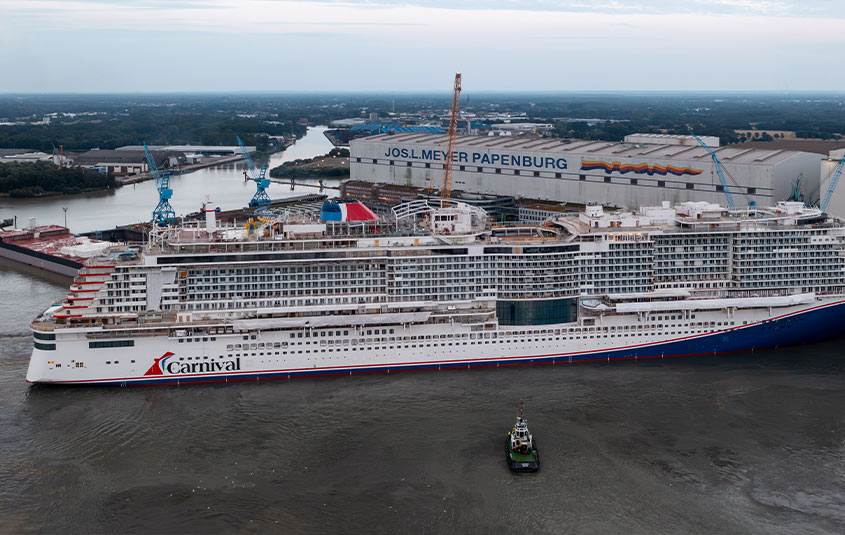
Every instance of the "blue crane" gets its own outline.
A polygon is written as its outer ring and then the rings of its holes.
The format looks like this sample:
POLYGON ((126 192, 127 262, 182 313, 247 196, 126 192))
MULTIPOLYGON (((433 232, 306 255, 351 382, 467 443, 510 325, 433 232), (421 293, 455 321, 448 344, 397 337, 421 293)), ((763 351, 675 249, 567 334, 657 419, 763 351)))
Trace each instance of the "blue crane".
POLYGON ((829 204, 839 179, 841 176, 843 171, 843 167, 845 167, 845 155, 843 155, 838 164, 835 170, 828 189, 822 202, 820 206, 821 211, 825 212, 829 204))
POLYGON ((260 169, 257 169, 244 144, 239 136, 235 136, 238 142, 249 170, 244 172, 244 177, 255 181, 257 190, 255 194, 250 201, 249 207, 265 208, 270 205, 272 201, 266 191, 270 184, 270 180, 264 177, 268 168, 267 164, 262 165, 260 169))
POLYGON ((690 130, 690 133, 697 142, 708 152, 712 159, 724 193, 726 198, 729 209, 735 209, 735 204, 732 195, 728 189, 727 182, 724 175, 721 163, 714 152, 703 140, 690 130))
POLYGON ((159 194, 159 200, 152 214, 152 222, 164 227, 175 220, 175 212, 170 204, 169 200, 172 196, 173 192, 169 185, 170 175, 168 171, 160 172, 156 164, 156 161, 146 143, 144 141, 144 147, 147 161, 154 179, 157 190, 159 194))

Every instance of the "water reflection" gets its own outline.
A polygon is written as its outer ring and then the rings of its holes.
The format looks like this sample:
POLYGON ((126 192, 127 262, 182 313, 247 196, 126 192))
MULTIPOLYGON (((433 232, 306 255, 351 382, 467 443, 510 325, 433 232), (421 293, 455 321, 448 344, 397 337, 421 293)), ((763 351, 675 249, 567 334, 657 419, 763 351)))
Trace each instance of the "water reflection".
MULTIPOLYGON (((0 219, 17 216, 19 226, 24 226, 30 217, 36 217, 38 224, 64 224, 63 207, 67 207, 67 224, 74 232, 79 233, 148 220, 157 200, 157 194, 153 180, 110 191, 39 199, 20 199, 0 198, 0 219)), ((210 195, 221 209, 236 209, 247 205, 255 191, 255 184, 243 180, 244 163, 239 162, 203 169, 189 174, 171 177, 171 186, 174 192, 171 202, 177 215, 182 215, 199 210, 205 195, 210 195)), ((272 155, 269 162, 271 168, 287 161, 326 154, 332 147, 323 134, 326 126, 310 127, 307 134, 284 152, 272 155)), ((294 192, 286 184, 271 184, 268 193, 271 198, 281 198, 319 191, 315 188, 297 188, 294 192)), ((338 181, 325 180, 326 185, 337 185, 338 181)), ((326 195, 336 195, 336 190, 325 190, 326 195)))

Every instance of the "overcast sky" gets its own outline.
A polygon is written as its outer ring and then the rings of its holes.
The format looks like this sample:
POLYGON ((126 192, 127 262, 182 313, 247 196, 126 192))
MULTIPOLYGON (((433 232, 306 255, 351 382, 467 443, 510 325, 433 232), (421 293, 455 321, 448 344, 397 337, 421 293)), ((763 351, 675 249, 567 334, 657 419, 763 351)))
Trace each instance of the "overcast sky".
POLYGON ((450 91, 454 72, 463 72, 465 90, 486 91, 655 90, 786 90, 845 91, 845 2, 833 0, 557 0, 421 1, 417 0, 333 1, 215 0, 197 1, 0 0, 0 92, 276 91, 450 91))

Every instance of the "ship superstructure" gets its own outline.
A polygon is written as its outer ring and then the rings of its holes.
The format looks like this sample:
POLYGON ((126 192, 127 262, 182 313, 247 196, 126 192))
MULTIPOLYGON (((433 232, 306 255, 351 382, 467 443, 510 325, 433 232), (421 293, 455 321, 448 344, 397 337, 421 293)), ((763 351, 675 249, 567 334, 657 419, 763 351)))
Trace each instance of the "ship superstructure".
POLYGON ((313 215, 291 211, 255 218, 242 225, 218 226, 211 208, 205 221, 152 229, 145 246, 115 249, 88 262, 75 278, 66 301, 33 321, 34 347, 27 378, 30 382, 126 384, 246 380, 377 371, 659 357, 763 349, 818 340, 833 335, 845 296, 844 224, 800 203, 783 202, 774 207, 731 210, 704 202, 644 208, 634 213, 606 213, 599 205, 552 219, 539 226, 491 226, 484 210, 454 201, 432 204, 418 200, 395 207, 391 218, 374 221, 324 221, 313 215))

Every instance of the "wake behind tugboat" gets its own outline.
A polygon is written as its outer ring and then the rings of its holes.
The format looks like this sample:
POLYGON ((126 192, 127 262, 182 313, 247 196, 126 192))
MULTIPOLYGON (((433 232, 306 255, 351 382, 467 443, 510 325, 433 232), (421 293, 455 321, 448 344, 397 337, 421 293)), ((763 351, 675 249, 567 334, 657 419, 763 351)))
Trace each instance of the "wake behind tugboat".
POLYGON ((539 453, 536 443, 527 426, 527 422, 524 417, 524 413, 525 403, 521 399, 518 404, 518 416, 515 424, 512 430, 508 432, 508 437, 506 445, 506 458, 509 466, 512 471, 523 472, 534 472, 539 470, 540 466, 539 453))

